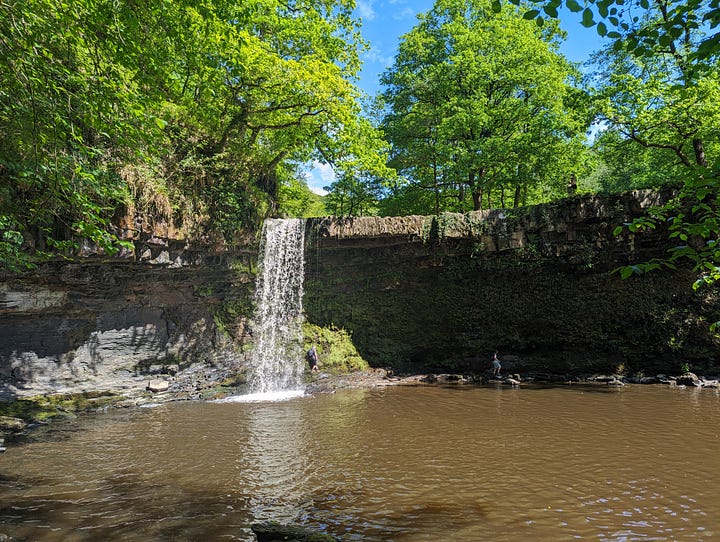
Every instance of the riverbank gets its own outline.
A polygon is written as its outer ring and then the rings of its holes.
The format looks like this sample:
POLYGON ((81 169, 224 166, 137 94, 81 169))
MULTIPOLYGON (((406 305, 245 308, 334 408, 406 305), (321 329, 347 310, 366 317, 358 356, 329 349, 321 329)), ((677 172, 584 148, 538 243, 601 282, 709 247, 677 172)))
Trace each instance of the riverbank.
MULTIPOLYGON (((91 391, 78 394, 62 394, 25 397, 0 403, 0 438, 9 442, 26 434, 34 428, 56 420, 109 409, 132 408, 177 401, 210 401, 247 393, 244 378, 223 371, 215 373, 206 371, 174 376, 162 375, 147 381, 144 387, 114 391, 91 391)), ((699 376, 689 371, 679 375, 629 376, 614 374, 596 374, 583 376, 542 374, 515 374, 494 378, 489 375, 450 373, 397 374, 383 368, 339 374, 307 373, 306 391, 308 395, 332 393, 341 390, 401 386, 448 385, 483 385, 517 387, 543 385, 622 387, 628 385, 656 385, 671 388, 720 389, 720 377, 699 376)))

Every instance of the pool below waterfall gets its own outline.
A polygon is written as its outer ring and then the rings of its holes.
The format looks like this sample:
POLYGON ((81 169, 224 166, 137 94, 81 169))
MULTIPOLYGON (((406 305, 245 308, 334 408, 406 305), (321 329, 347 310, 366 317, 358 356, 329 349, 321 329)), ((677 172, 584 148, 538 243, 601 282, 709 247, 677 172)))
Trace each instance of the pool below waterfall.
POLYGON ((671 389, 652 386, 602 387, 524 387, 517 389, 465 386, 404 386, 365 390, 352 390, 269 403, 222 403, 188 402, 87 415, 36 430, 27 440, 12 444, 0 458, 0 532, 15 540, 72 541, 99 540, 163 541, 218 540, 255 541, 249 524, 269 520, 302 525, 352 541, 436 541, 475 542, 481 540, 708 540, 720 537, 720 485, 716 479, 720 464, 720 396, 716 390, 671 389))

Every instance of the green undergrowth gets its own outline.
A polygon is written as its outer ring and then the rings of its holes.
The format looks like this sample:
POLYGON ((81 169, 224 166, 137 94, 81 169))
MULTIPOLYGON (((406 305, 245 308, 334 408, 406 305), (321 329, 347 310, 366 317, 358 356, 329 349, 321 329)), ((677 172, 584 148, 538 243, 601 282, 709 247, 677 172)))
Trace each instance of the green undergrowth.
POLYGON ((85 392, 76 394, 39 395, 7 402, 0 402, 0 416, 19 418, 28 423, 39 423, 60 416, 72 415, 82 412, 96 410, 121 399, 121 397, 110 392, 85 392))
POLYGON ((366 360, 361 357, 353 343, 351 335, 345 330, 332 325, 324 327, 305 322, 303 326, 306 350, 315 345, 318 352, 320 363, 320 369, 325 372, 336 373, 334 374, 356 371, 367 370, 369 366, 366 360))

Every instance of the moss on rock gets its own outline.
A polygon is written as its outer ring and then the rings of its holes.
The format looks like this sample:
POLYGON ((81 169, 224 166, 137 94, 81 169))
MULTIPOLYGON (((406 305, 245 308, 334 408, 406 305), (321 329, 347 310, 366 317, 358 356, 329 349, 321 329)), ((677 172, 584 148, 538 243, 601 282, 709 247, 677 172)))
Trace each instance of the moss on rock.
POLYGON ((72 415, 77 413, 96 410, 120 400, 121 396, 108 392, 87 392, 76 394, 43 395, 30 397, 7 402, 0 402, 0 417, 19 419, 27 423, 34 423, 43 422, 56 417, 72 415))
POLYGON ((305 340, 305 348, 309 349, 312 345, 316 346, 320 359, 320 365, 323 371, 337 374, 346 372, 367 370, 369 366, 366 360, 361 357, 353 343, 351 334, 347 331, 331 324, 323 327, 305 322, 303 329, 305 340))

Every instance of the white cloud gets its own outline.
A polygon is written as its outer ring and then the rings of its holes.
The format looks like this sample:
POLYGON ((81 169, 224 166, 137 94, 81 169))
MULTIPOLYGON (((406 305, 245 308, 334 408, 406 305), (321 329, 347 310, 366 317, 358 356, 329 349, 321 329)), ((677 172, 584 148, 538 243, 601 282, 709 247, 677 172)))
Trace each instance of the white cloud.
POLYGON ((356 8, 361 18, 365 20, 373 20, 376 15, 373 5, 375 0, 358 0, 356 8))
POLYGON ((320 195, 326 195, 327 191, 323 187, 328 186, 335 180, 335 172, 329 164, 324 164, 318 161, 313 161, 309 166, 311 169, 305 173, 305 179, 311 191, 320 195))
POLYGON ((401 20, 405 20, 410 19, 415 17, 415 10, 409 7, 405 7, 405 8, 398 12, 393 15, 393 19, 400 21, 401 20))
POLYGON ((364 53, 363 57, 366 62, 371 62, 380 64, 386 67, 390 66, 393 61, 393 56, 389 55, 384 55, 381 47, 371 46, 369 50, 364 53))

